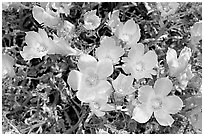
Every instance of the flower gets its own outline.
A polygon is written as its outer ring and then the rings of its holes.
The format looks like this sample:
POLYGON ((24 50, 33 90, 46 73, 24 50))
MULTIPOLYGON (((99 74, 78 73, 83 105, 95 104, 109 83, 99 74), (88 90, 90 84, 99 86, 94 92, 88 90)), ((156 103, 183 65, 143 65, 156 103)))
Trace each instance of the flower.
POLYGON ((179 80, 180 85, 179 85, 182 90, 186 90, 185 89, 188 84, 188 82, 194 75, 191 70, 191 64, 188 64, 186 68, 183 72, 178 75, 180 76, 177 76, 178 82, 179 80))
POLYGON ((184 71, 188 64, 188 60, 189 61, 192 54, 191 51, 191 49, 187 47, 185 47, 181 50, 179 58, 177 58, 177 53, 174 49, 168 48, 167 54, 166 57, 167 63, 169 67, 170 76, 175 77, 179 76, 180 73, 184 71))
POLYGON ((138 92, 138 99, 141 103, 141 105, 135 107, 133 111, 133 115, 132 118, 140 123, 145 123, 149 120, 153 113, 154 113, 154 116, 159 124, 163 126, 170 126, 173 124, 174 120, 170 115, 170 114, 174 114, 181 110, 183 106, 183 102, 182 101, 179 97, 174 95, 170 96, 167 96, 170 92, 173 86, 172 82, 167 78, 160 78, 155 82, 154 89, 151 86, 147 85, 141 87, 138 92))
POLYGON ((58 15, 57 17, 57 14, 56 14, 49 9, 49 1, 48 4, 46 6, 46 10, 45 10, 41 7, 37 6, 34 6, 32 12, 34 18, 39 24, 44 23, 44 25, 51 27, 55 27, 59 24, 60 24, 61 21, 58 15))
POLYGON ((14 59, 10 56, 7 54, 2 54, 2 65, 3 63, 2 68, 2 77, 5 78, 9 76, 10 77, 14 77, 15 75, 14 68, 13 67, 14 63, 14 59))
POLYGON ((96 56, 99 60, 107 58, 111 60, 113 63, 114 64, 118 63, 118 62, 120 58, 124 53, 124 51, 120 46, 116 46, 116 43, 114 39, 110 37, 105 36, 102 40, 101 43, 100 47, 96 49, 96 56))
POLYGON ((157 58, 157 53, 156 55, 155 51, 148 51, 148 52, 144 54, 144 45, 141 43, 139 43, 137 44, 131 48, 128 54, 128 57, 124 57, 122 60, 124 63, 123 67, 122 67, 126 74, 127 72, 127 74, 131 73, 131 74, 134 78, 138 80, 142 78, 150 78, 152 77, 151 74, 156 74, 154 69, 153 71, 153 69, 157 64, 158 63, 157 58))
POLYGON ((132 45, 137 43, 139 40, 141 36, 140 31, 139 25, 135 23, 136 22, 132 19, 128 20, 124 25, 121 21, 116 28, 115 35, 124 42, 126 43, 125 47, 127 48, 132 46, 132 45))
POLYGON ((105 111, 110 111, 115 110, 115 107, 113 105, 107 104, 108 100, 109 95, 110 97, 111 89, 107 90, 109 91, 104 91, 105 93, 96 92, 96 94, 98 93, 97 97, 90 102, 89 101, 89 106, 91 110, 91 112, 95 114, 96 116, 100 117, 105 115, 105 111))
POLYGON ((120 73, 118 77, 112 82, 113 88, 115 89, 116 93, 122 96, 125 96, 130 94, 134 92, 135 90, 133 86, 132 85, 134 78, 131 76, 125 76, 125 75, 120 73))
POLYGON ((78 62, 77 65, 79 69, 79 71, 77 70, 72 70, 69 74, 67 81, 70 86, 75 90, 79 90, 76 93, 78 99, 83 102, 89 102, 96 98, 96 99, 102 94, 106 93, 111 87, 110 83, 107 81, 107 77, 111 75, 113 72, 113 66, 111 61, 107 59, 97 61, 95 58, 90 55, 84 54, 83 53, 80 57, 78 62))
POLYGON ((114 33, 116 29, 116 28, 120 22, 119 16, 119 12, 121 11, 118 10, 114 10, 111 15, 110 13, 109 16, 108 27, 109 25, 114 33))
POLYGON ((198 43, 202 38, 202 21, 198 21, 200 22, 196 22, 190 29, 191 37, 190 39, 191 39, 192 46, 198 44, 198 43))
POLYGON ((174 14, 179 6, 179 3, 175 2, 160 2, 158 3, 157 4, 157 9, 161 12, 161 16, 165 18, 167 16, 174 14))
POLYGON ((84 14, 84 27, 88 30, 94 30, 98 27, 99 27, 101 21, 101 17, 100 19, 96 14, 96 10, 92 10, 87 12, 84 14))
POLYGON ((21 56, 26 60, 30 60, 34 58, 41 58, 47 54, 55 54, 70 55, 74 55, 78 53, 75 49, 72 48, 68 45, 65 43, 67 42, 60 38, 58 38, 55 34, 54 36, 54 40, 53 40, 47 36, 47 34, 43 29, 39 29, 39 31, 38 33, 33 31, 27 32, 25 37, 25 41, 28 46, 25 46, 23 49, 23 51, 20 51, 21 56))
POLYGON ((50 2, 50 5, 52 9, 53 7, 56 11, 57 12, 59 13, 57 14, 61 13, 70 14, 70 8, 72 7, 71 2, 50 2))

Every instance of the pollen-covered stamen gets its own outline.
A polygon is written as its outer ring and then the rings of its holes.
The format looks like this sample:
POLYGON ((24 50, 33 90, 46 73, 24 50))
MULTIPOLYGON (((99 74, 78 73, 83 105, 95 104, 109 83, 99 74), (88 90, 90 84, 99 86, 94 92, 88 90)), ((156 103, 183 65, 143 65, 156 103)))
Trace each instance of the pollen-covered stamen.
POLYGON ((44 46, 39 43, 36 45, 36 49, 37 51, 42 53, 47 51, 47 50, 44 46))
POLYGON ((96 86, 99 82, 99 78, 97 74, 91 74, 87 76, 86 81, 87 85, 91 87, 92 87, 96 86))
POLYGON ((130 35, 126 34, 123 34, 122 39, 124 42, 128 42, 130 39, 130 35))
POLYGON ((151 101, 151 105, 154 110, 157 110, 162 108, 162 100, 159 98, 153 98, 151 101))
POLYGON ((135 65, 135 70, 138 72, 144 71, 145 70, 143 62, 137 62, 135 65))
POLYGON ((96 109, 100 109, 100 105, 96 102, 92 102, 94 108, 96 109))

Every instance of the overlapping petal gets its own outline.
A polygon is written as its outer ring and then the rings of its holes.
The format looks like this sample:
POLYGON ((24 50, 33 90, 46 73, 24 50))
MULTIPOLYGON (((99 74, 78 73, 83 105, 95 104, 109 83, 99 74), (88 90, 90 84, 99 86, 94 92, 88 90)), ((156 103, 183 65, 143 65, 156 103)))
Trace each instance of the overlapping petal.
POLYGON ((115 40, 111 37, 104 37, 102 40, 100 47, 96 49, 96 57, 100 60, 107 58, 111 60, 113 64, 114 64, 118 63, 119 59, 119 57, 120 57, 124 54, 124 50, 120 47, 115 45, 117 44, 116 43, 115 40))
POLYGON ((154 111, 154 115, 158 123, 163 126, 171 126, 173 124, 174 120, 169 114, 170 113, 165 112, 167 111, 161 110, 157 110, 159 111, 154 111))
POLYGON ((136 106, 133 111, 133 114, 132 119, 133 119, 140 123, 146 123, 151 117, 153 113, 153 111, 150 107, 149 109, 146 105, 138 105, 140 106, 136 106))
POLYGON ((152 97, 153 98, 155 96, 155 92, 154 92, 153 88, 148 85, 144 86, 143 85, 140 89, 139 87, 138 96, 138 100, 143 103, 148 103, 152 97))
POLYGON ((133 81, 134 78, 131 76, 125 76, 125 75, 120 73, 118 77, 112 82, 113 88, 115 89, 116 93, 118 93, 124 96, 127 95, 128 95, 134 92, 135 90, 132 85, 133 81))
POLYGON ((149 51, 145 54, 144 55, 142 58, 143 63, 144 61, 145 69, 150 70, 156 66, 157 66, 158 60, 157 53, 156 55, 155 51, 149 51))
POLYGON ((100 79, 102 79, 106 78, 112 74, 113 72, 113 67, 112 62, 108 59, 102 59, 104 60, 100 60, 98 61, 96 73, 97 73, 100 79))
POLYGON ((163 105, 163 110, 170 114, 174 114, 181 110, 183 106, 183 101, 177 96, 167 96, 167 98, 166 96, 164 100, 163 98, 164 107, 163 105))
POLYGON ((78 90, 80 88, 80 84, 82 79, 83 74, 80 72, 76 70, 72 70, 69 74, 68 76, 67 83, 73 88, 71 89, 78 90))
POLYGON ((144 45, 141 43, 137 43, 139 44, 134 44, 136 45, 132 46, 128 54, 128 56, 130 59, 134 59, 136 61, 141 59, 141 58, 144 54, 144 45))
POLYGON ((161 79, 157 79, 154 85, 154 90, 156 95, 158 95, 163 96, 163 97, 168 95, 172 89, 173 85, 171 81, 172 80, 170 80, 167 78, 159 78, 161 79))
POLYGON ((81 55, 78 61, 77 65, 80 71, 83 72, 87 67, 91 67, 96 68, 97 66, 97 61, 93 56, 86 54, 81 54, 81 55))

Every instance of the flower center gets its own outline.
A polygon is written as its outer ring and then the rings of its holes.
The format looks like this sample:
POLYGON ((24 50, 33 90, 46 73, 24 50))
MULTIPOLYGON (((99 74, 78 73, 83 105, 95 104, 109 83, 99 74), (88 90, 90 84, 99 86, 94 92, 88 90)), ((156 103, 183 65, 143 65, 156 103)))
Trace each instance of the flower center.
POLYGON ((139 72, 144 71, 144 66, 143 62, 137 62, 135 66, 135 70, 139 72))
POLYGON ((162 108, 162 100, 159 98, 153 98, 151 101, 151 105, 154 110, 157 110, 162 108))
POLYGON ((96 86, 99 82, 99 78, 97 74, 93 74, 89 75, 86 79, 86 82, 88 86, 92 87, 96 86))
POLYGON ((123 34, 122 40, 125 42, 128 42, 130 40, 130 36, 127 34, 123 34))
POLYGON ((100 109, 100 105, 96 102, 92 102, 94 108, 96 109, 100 109))
POLYGON ((36 48, 37 52, 43 53, 47 51, 47 50, 44 46, 39 43, 36 45, 36 48))

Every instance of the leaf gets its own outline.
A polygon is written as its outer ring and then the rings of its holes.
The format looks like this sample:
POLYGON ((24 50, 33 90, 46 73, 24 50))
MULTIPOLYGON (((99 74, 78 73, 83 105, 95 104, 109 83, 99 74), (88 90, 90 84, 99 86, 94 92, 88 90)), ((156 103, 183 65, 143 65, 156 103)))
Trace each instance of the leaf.
POLYGON ((190 123, 191 123, 193 127, 196 132, 202 132, 202 96, 193 96, 191 97, 186 99, 185 102, 186 108, 184 110, 188 111, 186 112, 186 116, 190 119, 190 123))

